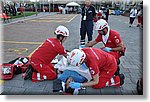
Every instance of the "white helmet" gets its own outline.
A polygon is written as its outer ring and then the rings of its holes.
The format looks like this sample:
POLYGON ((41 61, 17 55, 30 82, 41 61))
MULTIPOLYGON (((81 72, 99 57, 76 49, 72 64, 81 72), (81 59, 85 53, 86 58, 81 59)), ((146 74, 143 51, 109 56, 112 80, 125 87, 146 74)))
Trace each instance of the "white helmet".
POLYGON ((57 27, 55 31, 55 34, 58 35, 62 35, 68 37, 69 35, 69 31, 65 26, 61 26, 61 25, 57 27))
POLYGON ((86 57, 86 55, 83 50, 77 49, 73 49, 75 50, 72 50, 68 58, 68 60, 70 64, 70 65, 77 66, 81 65, 84 60, 86 57))
POLYGON ((101 19, 97 21, 94 28, 96 30, 102 30, 107 27, 109 30, 109 26, 108 23, 103 19, 101 19))

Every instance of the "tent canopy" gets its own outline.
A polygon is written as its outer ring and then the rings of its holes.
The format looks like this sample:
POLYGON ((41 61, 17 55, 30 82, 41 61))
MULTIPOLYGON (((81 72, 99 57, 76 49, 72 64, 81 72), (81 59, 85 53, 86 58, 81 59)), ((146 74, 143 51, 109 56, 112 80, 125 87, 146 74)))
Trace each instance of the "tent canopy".
POLYGON ((65 5, 67 6, 81 6, 77 3, 75 2, 71 2, 67 4, 65 5))

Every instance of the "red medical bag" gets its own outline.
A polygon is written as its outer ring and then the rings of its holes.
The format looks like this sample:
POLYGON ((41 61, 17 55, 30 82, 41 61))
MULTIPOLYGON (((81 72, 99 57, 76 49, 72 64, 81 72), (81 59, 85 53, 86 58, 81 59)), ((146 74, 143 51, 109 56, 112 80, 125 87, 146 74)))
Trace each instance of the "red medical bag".
POLYGON ((20 74, 25 72, 28 67, 29 63, 30 62, 28 57, 19 57, 13 60, 8 63, 0 64, 0 79, 5 79, 3 80, 12 79, 14 75, 20 74))
POLYGON ((5 63, 7 64, 1 64, 0 67, 0 79, 6 79, 4 80, 11 79, 12 79, 14 75, 14 70, 15 72, 14 65, 13 64, 9 64, 5 63))

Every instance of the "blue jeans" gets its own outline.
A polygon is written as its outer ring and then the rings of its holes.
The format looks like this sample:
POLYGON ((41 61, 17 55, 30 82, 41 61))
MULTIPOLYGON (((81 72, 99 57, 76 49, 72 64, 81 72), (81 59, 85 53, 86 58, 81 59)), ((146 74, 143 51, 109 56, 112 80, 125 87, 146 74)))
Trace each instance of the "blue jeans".
POLYGON ((67 70, 66 69, 63 73, 58 76, 58 79, 64 82, 66 82, 66 81, 69 77, 73 77, 71 78, 76 82, 77 82, 81 83, 86 81, 87 79, 86 78, 82 76, 78 73, 75 71, 67 70))

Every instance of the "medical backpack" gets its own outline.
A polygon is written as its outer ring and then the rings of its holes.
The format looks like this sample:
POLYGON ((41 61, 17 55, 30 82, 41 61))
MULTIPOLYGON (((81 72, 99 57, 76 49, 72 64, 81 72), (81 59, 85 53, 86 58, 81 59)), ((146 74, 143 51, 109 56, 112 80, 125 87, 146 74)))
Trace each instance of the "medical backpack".
POLYGON ((27 57, 19 57, 7 63, 0 64, 0 79, 9 80, 7 79, 12 79, 14 75, 20 74, 25 72, 28 67, 29 63, 29 58, 27 57))
POLYGON ((1 77, 0 75, 0 79, 12 79, 14 75, 14 65, 13 64, 5 63, 3 64, 1 64, 0 67, 1 71, 0 72, 1 77))

